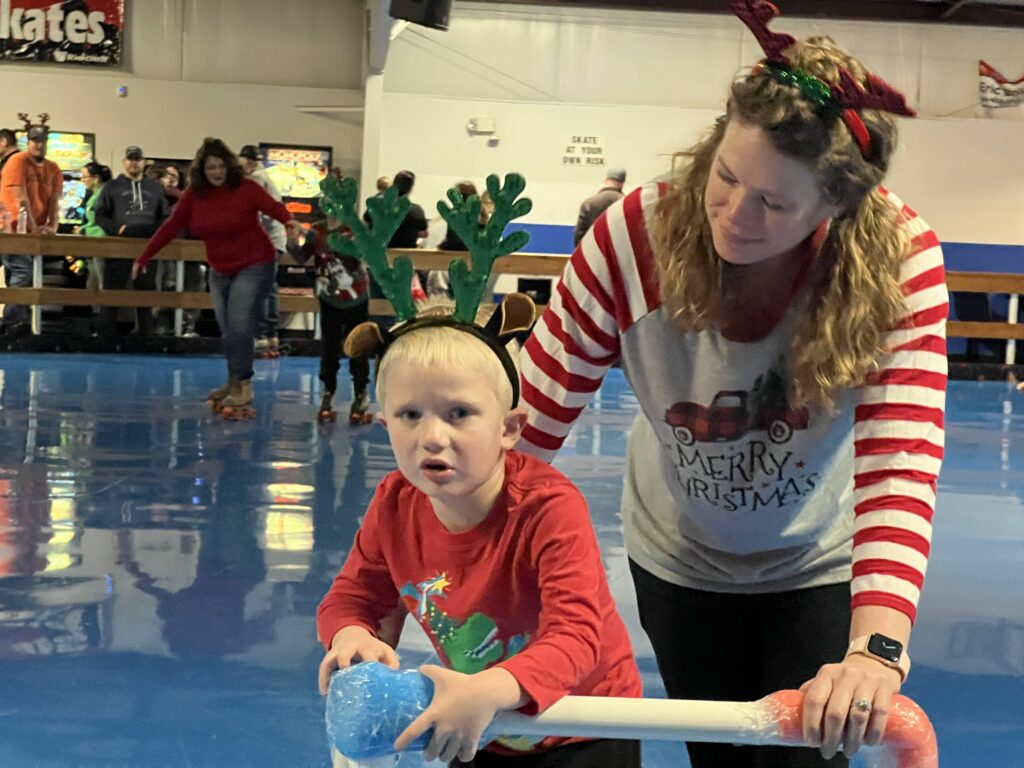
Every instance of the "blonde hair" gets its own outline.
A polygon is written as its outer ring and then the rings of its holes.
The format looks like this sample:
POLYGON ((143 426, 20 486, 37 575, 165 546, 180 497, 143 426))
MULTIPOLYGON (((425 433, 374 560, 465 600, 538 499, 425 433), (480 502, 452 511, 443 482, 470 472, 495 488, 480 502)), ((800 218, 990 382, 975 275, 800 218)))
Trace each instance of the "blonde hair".
MULTIPOLYGON (((685 155, 690 159, 673 183, 675 188, 655 205, 652 238, 662 300, 675 326, 686 332, 720 325, 736 310, 723 286, 724 261, 715 252, 705 208, 705 192, 714 159, 730 119, 763 129, 778 152, 802 162, 811 170, 825 199, 842 211, 832 223, 801 294, 794 299, 794 332, 789 359, 792 394, 796 403, 832 407, 835 391, 859 385, 877 368, 880 357, 888 352, 885 335, 907 311, 900 279, 901 264, 910 251, 909 237, 899 223, 901 214, 876 190, 886 173, 898 138, 895 121, 888 113, 864 109, 860 113, 871 139, 872 154, 866 160, 843 120, 825 121, 816 114, 814 105, 795 87, 779 83, 766 71, 755 71, 732 85, 726 113, 708 135, 685 155)), ((786 52, 794 66, 829 84, 837 84, 843 68, 860 84, 866 82, 866 68, 827 37, 815 37, 796 44, 786 52)))
MULTIPOLYGON (((500 403, 511 409, 513 394, 512 385, 499 358, 487 344, 472 334, 454 327, 444 326, 432 326, 412 330, 398 337, 388 348, 380 363, 376 375, 376 395, 381 408, 385 408, 386 380, 391 368, 411 365, 442 370, 472 371, 479 374, 483 383, 491 385, 500 403)), ((486 307, 478 315, 478 323, 483 324, 494 309, 486 307)), ((517 364, 517 351, 509 344, 509 352, 513 363, 517 364)), ((427 311, 419 314, 439 314, 427 311)))

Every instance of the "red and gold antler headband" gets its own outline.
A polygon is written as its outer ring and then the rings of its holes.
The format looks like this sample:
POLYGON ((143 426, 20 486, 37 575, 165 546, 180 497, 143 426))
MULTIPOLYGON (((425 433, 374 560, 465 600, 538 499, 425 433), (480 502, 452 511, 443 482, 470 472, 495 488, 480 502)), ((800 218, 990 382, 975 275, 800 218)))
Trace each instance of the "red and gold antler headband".
POLYGON ((914 117, 916 113, 906 102, 905 96, 876 75, 869 74, 866 88, 862 88, 848 71, 841 71, 839 85, 832 86, 793 65, 783 51, 796 43, 796 39, 787 34, 771 32, 767 25, 780 14, 778 8, 767 0, 732 0, 731 7, 736 16, 751 30, 765 53, 765 59, 755 71, 766 71, 779 82, 799 88, 802 94, 817 106, 819 115, 824 119, 841 118, 851 131, 865 160, 871 157, 872 151, 870 135, 859 113, 863 109, 875 109, 898 115, 914 117))

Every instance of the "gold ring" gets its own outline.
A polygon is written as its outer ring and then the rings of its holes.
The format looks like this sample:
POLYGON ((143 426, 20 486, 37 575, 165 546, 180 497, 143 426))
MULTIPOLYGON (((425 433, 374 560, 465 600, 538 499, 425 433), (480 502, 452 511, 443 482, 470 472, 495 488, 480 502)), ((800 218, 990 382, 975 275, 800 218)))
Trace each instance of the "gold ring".
POLYGON ((870 712, 872 708, 871 702, 867 697, 857 700, 854 704, 855 708, 861 712, 865 713, 870 712))

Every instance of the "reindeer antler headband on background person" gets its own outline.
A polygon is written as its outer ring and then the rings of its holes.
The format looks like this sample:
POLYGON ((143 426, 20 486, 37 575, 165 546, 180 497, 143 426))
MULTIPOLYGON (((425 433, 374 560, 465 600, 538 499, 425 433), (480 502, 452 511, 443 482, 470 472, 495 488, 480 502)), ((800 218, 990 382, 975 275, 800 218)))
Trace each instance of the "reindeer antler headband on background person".
POLYGON ((395 339, 413 330, 430 327, 451 327, 469 333, 486 344, 498 357, 512 386, 514 408, 519 400, 519 374, 505 345, 517 334, 530 329, 536 318, 536 308, 531 298, 521 293, 507 294, 485 326, 477 325, 474 321, 495 260, 523 248, 529 240, 528 232, 516 231, 504 237, 504 230, 511 221, 530 212, 533 203, 527 198, 517 199, 525 188, 525 180, 520 174, 507 174, 503 187, 495 174, 487 177, 487 189, 496 208, 485 226, 478 225, 482 201, 475 195, 465 199, 455 187, 447 191, 451 206, 439 201, 438 212, 469 249, 471 266, 458 257, 450 262, 448 270, 456 304, 452 315, 431 311, 419 316, 411 291, 413 268, 411 260, 405 255, 398 256, 389 264, 386 246, 408 213, 410 202, 407 197, 400 197, 393 186, 380 197, 371 197, 366 202, 373 227, 367 228, 356 210, 358 191, 355 179, 329 176, 321 182, 321 207, 328 216, 342 222, 352 233, 351 239, 335 232, 327 237, 331 247, 338 252, 364 261, 395 310, 398 322, 390 328, 383 329, 372 321, 358 325, 345 340, 344 351, 350 357, 373 356, 382 357, 395 339))
POLYGON ((33 124, 28 113, 20 112, 17 116, 23 121, 26 134, 36 128, 41 129, 48 134, 49 128, 47 124, 51 114, 46 113, 40 113, 38 116, 40 122, 37 124, 33 124))
POLYGON ((787 34, 773 32, 767 28, 771 20, 780 15, 777 7, 766 0, 732 0, 731 7, 734 13, 753 33, 765 54, 765 59, 754 72, 767 71, 777 82, 797 87, 806 98, 816 105, 819 116, 824 120, 842 119, 853 135, 864 158, 869 159, 872 153, 870 135, 859 113, 863 109, 873 109, 913 118, 917 114, 906 102, 905 96, 881 78, 872 74, 868 74, 866 87, 862 88, 848 71, 841 70, 839 85, 830 85, 793 65, 783 51, 797 43, 796 39, 787 34))

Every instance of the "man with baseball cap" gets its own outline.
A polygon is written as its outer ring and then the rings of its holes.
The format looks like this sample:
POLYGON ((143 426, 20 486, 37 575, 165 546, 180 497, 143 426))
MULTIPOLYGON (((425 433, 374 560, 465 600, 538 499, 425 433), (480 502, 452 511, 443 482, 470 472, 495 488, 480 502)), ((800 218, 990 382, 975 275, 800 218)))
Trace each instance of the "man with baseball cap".
MULTIPOLYGON (((56 164, 46 158, 48 129, 45 125, 30 125, 27 131, 27 149, 10 156, 0 176, 0 198, 15 222, 23 208, 26 212, 26 229, 29 233, 56 234, 59 222, 59 206, 63 185, 62 173, 56 164)), ((32 256, 7 254, 2 257, 8 287, 31 287, 32 273, 32 256)), ((3 311, 4 330, 9 336, 20 335, 29 331, 29 307, 25 305, 6 304, 3 311)))
MULTIPOLYGON (((149 238, 169 215, 169 207, 161 185, 154 180, 145 178, 145 154, 139 146, 132 145, 126 148, 123 160, 124 173, 103 186, 94 208, 96 222, 108 235, 135 238, 149 238)), ((134 283, 130 279, 132 261, 125 259, 106 259, 103 270, 102 289, 128 289, 153 290, 155 269, 142 273, 134 283)), ((99 311, 99 335, 108 335, 116 332, 117 307, 102 307, 99 311)), ((152 332, 152 314, 149 308, 138 308, 136 312, 137 334, 147 336, 152 332)))
POLYGON ((574 233, 574 245, 578 245, 584 236, 603 212, 615 202, 623 197, 623 187, 626 180, 626 171, 621 168, 612 168, 606 175, 603 187, 595 194, 584 201, 581 206, 577 223, 574 233))

